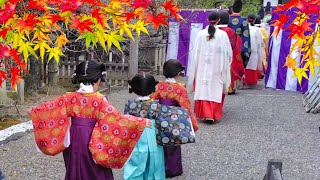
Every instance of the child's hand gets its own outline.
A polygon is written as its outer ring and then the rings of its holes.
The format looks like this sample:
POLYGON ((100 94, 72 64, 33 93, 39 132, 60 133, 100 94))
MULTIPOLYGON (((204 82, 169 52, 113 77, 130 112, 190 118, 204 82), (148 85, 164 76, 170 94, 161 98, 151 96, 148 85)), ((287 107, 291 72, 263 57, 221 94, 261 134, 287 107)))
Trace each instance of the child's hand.
POLYGON ((150 119, 147 119, 146 128, 148 128, 152 129, 152 123, 150 119))

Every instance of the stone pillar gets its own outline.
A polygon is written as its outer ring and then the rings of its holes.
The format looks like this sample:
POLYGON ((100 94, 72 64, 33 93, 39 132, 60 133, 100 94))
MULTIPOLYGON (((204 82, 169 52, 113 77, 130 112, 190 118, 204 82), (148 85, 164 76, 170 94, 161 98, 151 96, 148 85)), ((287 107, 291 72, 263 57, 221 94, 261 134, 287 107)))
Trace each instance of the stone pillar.
POLYGON ((135 38, 135 41, 131 40, 130 41, 130 52, 128 64, 129 64, 129 79, 133 78, 138 72, 138 61, 139 55, 138 57, 139 53, 138 54, 139 50, 139 39, 137 38, 135 38))
MULTIPOLYGON (((6 81, 4 81, 3 80, 2 85, 0 88, 0 104, 6 104, 10 102, 10 100, 7 96, 6 89, 6 81)), ((0 70, 5 70, 4 68, 0 68, 0 70)))
POLYGON ((24 102, 24 80, 21 80, 21 82, 17 84, 17 86, 18 98, 21 104, 25 103, 24 102))

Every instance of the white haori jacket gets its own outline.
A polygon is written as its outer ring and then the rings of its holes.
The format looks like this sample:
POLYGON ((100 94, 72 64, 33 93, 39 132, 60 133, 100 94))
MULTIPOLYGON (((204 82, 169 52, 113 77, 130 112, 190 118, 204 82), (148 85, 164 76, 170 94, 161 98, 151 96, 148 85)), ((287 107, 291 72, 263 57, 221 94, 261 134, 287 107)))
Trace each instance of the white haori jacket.
POLYGON ((189 88, 193 88, 195 81, 195 89, 194 100, 203 100, 216 102, 221 104, 223 93, 227 93, 227 90, 231 82, 231 78, 230 67, 232 60, 232 49, 227 33, 223 31, 216 27, 215 37, 209 40, 208 26, 203 30, 198 33, 194 43, 194 55, 191 59, 191 67, 190 65, 188 84, 189 88))
POLYGON ((249 28, 251 45, 251 53, 246 69, 255 70, 259 70, 257 71, 262 72, 263 70, 263 61, 265 57, 265 47, 262 34, 258 27, 252 26, 250 24, 249 28))

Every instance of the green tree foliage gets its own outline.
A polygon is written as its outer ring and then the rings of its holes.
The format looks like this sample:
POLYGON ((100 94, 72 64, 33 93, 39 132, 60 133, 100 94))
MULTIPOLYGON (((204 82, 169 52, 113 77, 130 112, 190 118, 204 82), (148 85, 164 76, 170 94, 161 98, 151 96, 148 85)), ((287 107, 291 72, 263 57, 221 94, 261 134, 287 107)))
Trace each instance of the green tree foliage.
MULTIPOLYGON (((183 9, 213 9, 216 7, 218 7, 223 4, 224 5, 225 5, 228 7, 232 5, 234 1, 235 0, 222 0, 224 1, 218 0, 178 0, 178 2, 179 6, 183 9)), ((246 16, 251 13, 257 14, 260 8, 261 4, 261 0, 243 0, 243 9, 241 13, 244 16, 246 16)))

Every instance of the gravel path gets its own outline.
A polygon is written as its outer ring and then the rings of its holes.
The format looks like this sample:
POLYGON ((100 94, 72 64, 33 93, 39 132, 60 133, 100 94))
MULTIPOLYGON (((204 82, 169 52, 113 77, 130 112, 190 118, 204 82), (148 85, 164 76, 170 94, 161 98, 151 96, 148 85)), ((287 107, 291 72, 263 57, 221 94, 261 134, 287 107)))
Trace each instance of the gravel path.
MULTIPOLYGON (((318 115, 310 114, 306 114, 302 105, 302 94, 280 91, 264 90, 261 86, 259 90, 246 90, 238 91, 238 94, 226 97, 225 108, 225 116, 220 122, 214 125, 209 125, 202 123, 200 129, 197 134, 197 143, 183 146, 183 154, 184 174, 172 180, 262 180, 265 173, 268 159, 279 159, 283 161, 283 175, 286 180, 315 180, 320 179, 320 148, 318 139, 319 135, 319 126, 318 115)), ((35 150, 35 146, 33 134, 29 133, 20 139, 0 146, 0 168, 4 173, 7 179, 26 179, 30 180, 37 179, 64 179, 64 166, 62 156, 51 157, 45 156, 35 150)), ((135 95, 128 95, 127 90, 123 90, 109 95, 109 100, 121 111, 128 98, 133 98, 135 95)), ((121 170, 114 170, 116 180, 121 179, 121 170)))

